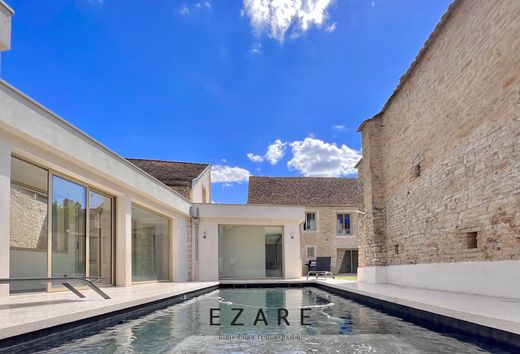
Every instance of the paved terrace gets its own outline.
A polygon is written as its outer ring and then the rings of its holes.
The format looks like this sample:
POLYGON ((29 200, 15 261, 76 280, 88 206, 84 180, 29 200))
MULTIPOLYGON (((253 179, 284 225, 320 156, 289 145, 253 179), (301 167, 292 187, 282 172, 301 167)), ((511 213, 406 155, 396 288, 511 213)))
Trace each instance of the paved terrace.
MULTIPOLYGON (((102 289, 113 298, 107 301, 91 290, 81 290, 87 297, 79 300, 72 292, 22 294, 0 299, 0 339, 79 320, 166 298, 217 285, 219 282, 190 282, 186 283, 159 283, 135 285, 127 288, 112 287, 102 289)), ((307 280, 303 278, 290 280, 271 280, 223 281, 234 284, 254 283, 258 284, 315 282, 367 296, 455 318, 514 333, 520 334, 520 299, 508 299, 446 292, 398 286, 386 284, 366 284, 343 280, 307 280)))

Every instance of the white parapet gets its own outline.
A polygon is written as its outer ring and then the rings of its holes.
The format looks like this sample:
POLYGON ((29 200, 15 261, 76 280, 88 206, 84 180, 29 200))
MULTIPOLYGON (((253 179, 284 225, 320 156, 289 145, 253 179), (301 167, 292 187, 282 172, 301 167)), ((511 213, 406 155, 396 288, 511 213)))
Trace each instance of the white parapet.
POLYGON ((510 298, 520 298, 520 261, 512 260, 499 261, 460 262, 406 265, 398 265, 371 267, 358 267, 358 278, 360 282, 371 283, 385 283, 404 286, 436 290, 510 298))
POLYGON ((12 9, 2 1, 0 0, 0 52, 5 51, 10 49, 11 39, 11 16, 15 13, 12 9))
POLYGON ((371 267, 358 267, 358 281, 361 282, 375 284, 387 283, 386 270, 387 267, 383 266, 373 266, 371 267))

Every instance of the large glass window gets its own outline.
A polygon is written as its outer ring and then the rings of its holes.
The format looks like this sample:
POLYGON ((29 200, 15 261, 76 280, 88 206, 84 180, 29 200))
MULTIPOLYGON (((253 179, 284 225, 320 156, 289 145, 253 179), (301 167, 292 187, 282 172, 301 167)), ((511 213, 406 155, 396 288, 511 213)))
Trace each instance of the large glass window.
POLYGON ((169 223, 168 219, 151 212, 136 207, 132 207, 132 278, 134 282, 160 280, 167 280, 169 276, 169 223))
POLYGON ((86 214, 87 188, 83 186, 57 176, 53 176, 52 181, 52 276, 56 277, 69 276, 86 276, 86 214))
MULTIPOLYGON (((11 162, 10 213, 10 278, 47 277, 48 251, 48 171, 14 157, 11 162)), ((46 290, 46 284, 39 282, 29 282, 25 283, 13 283, 10 287, 11 292, 35 290, 46 290)))
POLYGON ((91 191, 89 194, 89 276, 102 278, 101 284, 112 284, 112 235, 113 231, 112 218, 113 199, 104 195, 91 191))
POLYGON ((255 278, 280 277, 283 275, 282 271, 283 251, 282 247, 283 237, 283 228, 279 226, 219 225, 219 278, 255 278))
MULTIPOLYGON (((103 278, 102 283, 113 284, 112 268, 113 216, 113 198, 88 190, 88 187, 55 175, 44 169, 12 156, 11 169, 10 261, 10 278, 32 278, 85 276, 86 274, 103 278), (49 219, 51 232, 49 239, 49 219), (87 252, 90 260, 87 265, 87 252), (87 231, 87 219, 90 225, 87 231), (49 191, 49 178, 51 182, 49 191)), ((11 291, 45 290, 47 286, 46 282, 32 281, 21 283, 15 283, 10 286, 11 291)))

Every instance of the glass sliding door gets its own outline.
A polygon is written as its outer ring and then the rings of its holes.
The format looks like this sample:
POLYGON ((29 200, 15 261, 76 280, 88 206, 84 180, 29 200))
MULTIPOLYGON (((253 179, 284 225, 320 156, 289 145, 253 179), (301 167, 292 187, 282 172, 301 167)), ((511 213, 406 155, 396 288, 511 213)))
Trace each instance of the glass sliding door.
POLYGON ((113 227, 112 223, 113 207, 113 199, 99 193, 91 191, 89 194, 89 276, 96 277, 101 277, 101 284, 113 284, 112 275, 112 243, 113 227))
POLYGON ((87 188, 81 185, 57 176, 52 176, 52 243, 51 268, 53 277, 72 276, 86 276, 86 228, 87 188))
MULTIPOLYGON (((10 213, 10 278, 48 277, 48 175, 48 171, 14 157, 11 160, 10 213)), ((10 292, 46 290, 46 284, 39 282, 29 282, 25 283, 14 283, 10 285, 10 292)))
POLYGON ((169 219, 137 207, 132 207, 132 280, 135 282, 165 280, 169 280, 169 219))
MULTIPOLYGON (((114 199, 108 196, 91 190, 86 186, 56 175, 47 170, 13 156, 11 160, 10 213, 10 278, 38 278, 88 275, 103 278, 101 284, 113 284, 114 199)), ((39 281, 23 282, 10 285, 10 292, 42 290, 48 289, 47 283, 39 281)))
POLYGON ((279 226, 230 225, 219 225, 219 276, 221 279, 232 278, 252 278, 283 277, 283 251, 282 247, 283 239, 283 227, 279 226))

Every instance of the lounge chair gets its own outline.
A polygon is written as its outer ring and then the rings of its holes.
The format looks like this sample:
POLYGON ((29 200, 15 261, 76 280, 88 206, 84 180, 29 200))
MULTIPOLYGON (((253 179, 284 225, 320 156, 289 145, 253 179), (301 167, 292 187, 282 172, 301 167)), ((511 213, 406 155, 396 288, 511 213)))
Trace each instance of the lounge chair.
POLYGON ((308 266, 309 266, 309 270, 307 275, 307 279, 308 279, 310 275, 315 275, 315 276, 317 280, 319 276, 324 276, 326 279, 327 275, 330 275, 333 279, 335 278, 332 272, 331 271, 331 257, 316 257, 316 260, 310 260, 308 266))

